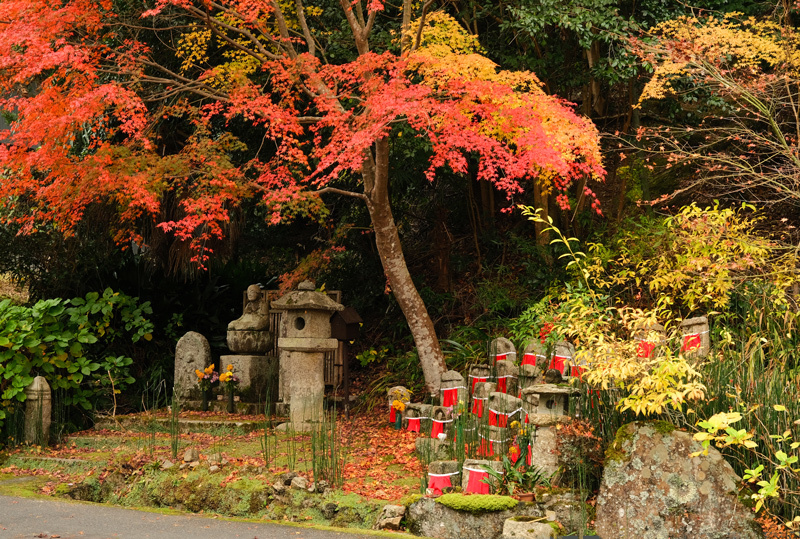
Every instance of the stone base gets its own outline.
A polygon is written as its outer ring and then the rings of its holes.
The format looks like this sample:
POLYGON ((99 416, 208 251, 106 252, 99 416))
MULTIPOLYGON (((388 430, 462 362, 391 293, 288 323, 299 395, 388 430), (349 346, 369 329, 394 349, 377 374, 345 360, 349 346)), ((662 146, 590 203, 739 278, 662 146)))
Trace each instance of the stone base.
MULTIPOLYGON (((260 415, 265 413, 265 403, 235 402, 235 414, 240 415, 260 415)), ((227 398, 223 400, 214 400, 208 402, 208 410, 211 412, 227 412, 227 405, 228 403, 227 398)), ((202 407, 202 400, 188 400, 180 402, 181 410, 201 411, 202 407)))
POLYGON ((236 392, 241 395, 243 401, 262 403, 268 400, 272 402, 277 401, 278 383, 278 359, 273 356, 249 355, 225 355, 220 357, 219 373, 225 372, 229 364, 233 365, 233 371, 240 381, 236 392))
POLYGON ((257 354, 266 352, 270 350, 272 346, 272 336, 269 331, 263 330, 228 330, 227 335, 227 345, 230 350, 239 354, 257 354))

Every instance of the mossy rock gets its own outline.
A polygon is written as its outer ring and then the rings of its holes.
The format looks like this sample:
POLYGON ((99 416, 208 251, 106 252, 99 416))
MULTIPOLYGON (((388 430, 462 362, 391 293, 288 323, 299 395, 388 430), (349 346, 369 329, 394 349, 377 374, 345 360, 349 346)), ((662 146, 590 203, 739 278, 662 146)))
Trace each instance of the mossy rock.
POLYGON ((401 499, 400 505, 407 507, 416 502, 423 497, 422 494, 414 493, 415 494, 410 494, 401 499))
POLYGON ((436 499, 436 502, 455 510, 476 513, 500 511, 510 510, 516 507, 519 502, 511 497, 485 494, 473 494, 469 495, 458 493, 452 493, 450 494, 445 494, 436 499))

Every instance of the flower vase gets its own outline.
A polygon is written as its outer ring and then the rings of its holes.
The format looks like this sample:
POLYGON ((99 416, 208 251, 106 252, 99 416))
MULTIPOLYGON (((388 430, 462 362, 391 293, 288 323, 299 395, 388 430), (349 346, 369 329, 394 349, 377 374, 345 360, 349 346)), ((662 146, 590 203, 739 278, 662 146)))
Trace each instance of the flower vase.
POLYGON ((394 426, 395 430, 401 430, 402 424, 402 413, 398 411, 395 414, 395 421, 394 426))
POLYGON ((201 410, 206 413, 209 409, 209 390, 207 389, 201 389, 202 402, 201 403, 201 410))
POLYGON ((234 390, 232 386, 228 392, 228 397, 227 412, 231 414, 235 412, 234 393, 234 390))

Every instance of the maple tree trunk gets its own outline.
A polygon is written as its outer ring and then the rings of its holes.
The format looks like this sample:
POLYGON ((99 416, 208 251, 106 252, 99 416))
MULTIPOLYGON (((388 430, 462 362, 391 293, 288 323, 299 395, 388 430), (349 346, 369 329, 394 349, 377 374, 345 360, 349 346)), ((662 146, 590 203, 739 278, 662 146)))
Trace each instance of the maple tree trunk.
POLYGON ((443 354, 432 321, 408 271, 401 245, 399 235, 391 210, 388 189, 388 169, 389 147, 387 137, 376 142, 374 146, 375 154, 366 157, 362 169, 367 205, 374 231, 377 248, 385 273, 392 291, 407 321, 416 345, 427 388, 432 395, 438 392, 442 375, 446 370, 443 354))

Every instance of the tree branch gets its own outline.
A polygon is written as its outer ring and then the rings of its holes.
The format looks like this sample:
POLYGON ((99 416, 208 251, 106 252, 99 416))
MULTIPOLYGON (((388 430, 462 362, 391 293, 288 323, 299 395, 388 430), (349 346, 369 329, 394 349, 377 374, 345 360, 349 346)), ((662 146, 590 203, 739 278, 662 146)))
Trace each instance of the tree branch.
POLYGON ((421 40, 421 35, 424 27, 427 10, 430 6, 434 0, 427 0, 423 6, 422 12, 419 25, 417 29, 417 33, 411 51, 417 50, 420 44, 421 40))
POLYGON ((282 42, 286 43, 287 49, 287 53, 291 59, 296 59, 297 53, 292 44, 285 18, 279 5, 276 0, 272 0, 271 3, 272 3, 282 42))
POLYGON ((368 202, 368 197, 362 193, 356 193, 331 187, 326 187, 324 188, 313 192, 321 196, 324 194, 331 193, 360 199, 368 202))
POLYGON ((308 51, 311 56, 315 56, 315 43, 307 23, 305 16, 304 8, 302 0, 295 0, 297 11, 298 19, 301 27, 308 47, 308 51))

